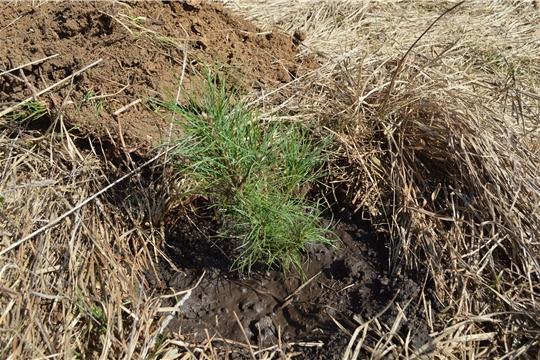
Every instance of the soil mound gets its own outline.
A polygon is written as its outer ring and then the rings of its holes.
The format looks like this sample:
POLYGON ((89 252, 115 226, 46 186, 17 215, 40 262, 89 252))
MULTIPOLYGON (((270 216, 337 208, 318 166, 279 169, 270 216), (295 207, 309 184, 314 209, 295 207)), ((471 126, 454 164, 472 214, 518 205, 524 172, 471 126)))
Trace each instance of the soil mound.
POLYGON ((116 116, 115 112, 145 96, 156 96, 165 92, 176 94, 177 83, 183 74, 189 78, 199 69, 198 64, 215 62, 221 66, 229 66, 254 87, 276 87, 317 66, 312 57, 296 60, 297 48, 290 36, 276 31, 261 31, 253 24, 240 18, 218 4, 188 4, 184 2, 130 2, 126 5, 103 2, 46 2, 33 8, 30 3, 25 2, 17 6, 3 6, 0 23, 5 25, 0 31, 2 71, 56 54, 55 58, 6 74, 0 84, 0 95, 5 107, 15 104, 60 81, 99 59, 103 61, 38 99, 45 101, 46 108, 66 109, 67 122, 86 134, 99 138, 112 136, 117 141, 121 133, 128 147, 139 148, 149 143, 154 144, 167 132, 168 124, 158 116, 144 110, 142 103, 129 107, 116 116))

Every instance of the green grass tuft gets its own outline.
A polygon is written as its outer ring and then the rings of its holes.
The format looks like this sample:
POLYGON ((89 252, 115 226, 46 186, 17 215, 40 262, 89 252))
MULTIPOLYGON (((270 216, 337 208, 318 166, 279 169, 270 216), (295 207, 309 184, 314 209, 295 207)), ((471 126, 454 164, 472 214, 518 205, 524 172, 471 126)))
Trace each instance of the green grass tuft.
POLYGON ((36 120, 47 114, 47 109, 44 103, 45 102, 33 100, 23 104, 18 107, 17 110, 10 114, 6 115, 7 122, 25 123, 24 122, 36 120))
POLYGON ((196 94, 185 94, 188 105, 177 104, 174 100, 168 101, 154 100, 157 105, 165 107, 180 115, 181 120, 177 121, 185 136, 177 140, 176 158, 178 174, 188 180, 186 194, 199 194, 211 199, 211 205, 223 222, 222 236, 242 239, 240 253, 233 265, 233 269, 250 272, 253 265, 260 261, 270 267, 277 265, 285 271, 295 268, 304 276, 302 263, 307 254, 306 244, 334 244, 327 237, 331 230, 321 227, 321 202, 313 202, 307 198, 306 193, 323 174, 322 167, 328 155, 328 149, 331 139, 314 140, 311 129, 301 124, 273 121, 268 124, 261 124, 254 112, 246 107, 237 97, 237 91, 229 89, 225 81, 207 71, 206 81, 196 94))

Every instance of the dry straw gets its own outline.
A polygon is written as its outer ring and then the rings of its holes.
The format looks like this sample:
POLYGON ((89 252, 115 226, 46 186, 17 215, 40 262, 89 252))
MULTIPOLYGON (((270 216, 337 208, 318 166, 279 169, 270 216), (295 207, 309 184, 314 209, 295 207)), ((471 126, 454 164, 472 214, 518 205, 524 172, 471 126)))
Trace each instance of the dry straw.
POLYGON ((363 358, 367 352, 373 358, 383 358, 389 353, 403 357, 453 358, 538 356, 540 335, 539 276, 540 139, 539 135, 540 51, 540 15, 534 4, 522 2, 467 2, 442 18, 418 42, 400 65, 400 60, 434 20, 458 2, 414 2, 302 1, 238 2, 227 5, 265 30, 276 27, 292 34, 298 29, 306 33, 302 55, 317 54, 323 65, 320 71, 273 97, 264 99, 265 104, 287 102, 286 110, 292 110, 303 118, 317 118, 341 140, 344 158, 335 160, 342 166, 342 178, 335 181, 356 205, 357 211, 362 211, 385 229, 393 244, 389 265, 394 274, 410 270, 428 270, 427 281, 435 287, 435 298, 424 297, 417 306, 424 311, 432 330, 432 342, 419 346, 394 334, 394 341, 386 342, 389 333, 378 333, 377 327, 361 325, 364 335, 380 339, 387 349, 373 349, 362 342, 364 354, 349 352, 353 358, 363 358))
MULTIPOLYGON (((355 208, 373 220, 393 243, 389 265, 394 273, 425 269, 435 295, 401 305, 393 300, 387 306, 398 311, 393 324, 384 324, 379 316, 369 319, 356 317, 348 321, 358 325, 343 356, 349 358, 538 358, 540 333, 539 239, 540 169, 539 103, 540 97, 540 14, 532 2, 468 2, 441 19, 417 44, 402 65, 385 106, 381 107, 400 59, 428 26, 443 12, 458 2, 300 1, 231 1, 225 5, 267 30, 275 27, 292 34, 299 28, 306 33, 299 57, 315 55, 322 67, 272 93, 254 94, 252 101, 262 107, 267 117, 286 112, 291 120, 319 120, 321 132, 333 132, 343 154, 334 160, 342 175, 332 181, 337 191, 344 191, 355 208), (402 335, 398 330, 407 320, 404 310, 413 307, 424 314, 432 339, 424 344, 414 341, 414 333, 402 335)), ((163 358, 227 358, 240 347, 247 356, 259 358, 291 358, 295 353, 283 353, 285 346, 265 348, 213 338, 202 344, 191 344, 178 333, 159 343, 159 333, 172 308, 161 317, 162 302, 145 288, 144 271, 151 267, 163 247, 159 221, 168 204, 170 190, 166 181, 156 176, 150 184, 136 174, 72 213, 59 223, 0 256, 0 358, 140 358, 160 353, 163 358)), ((81 155, 68 132, 39 134, 0 123, 0 250, 69 212, 125 174, 90 151, 81 155)))

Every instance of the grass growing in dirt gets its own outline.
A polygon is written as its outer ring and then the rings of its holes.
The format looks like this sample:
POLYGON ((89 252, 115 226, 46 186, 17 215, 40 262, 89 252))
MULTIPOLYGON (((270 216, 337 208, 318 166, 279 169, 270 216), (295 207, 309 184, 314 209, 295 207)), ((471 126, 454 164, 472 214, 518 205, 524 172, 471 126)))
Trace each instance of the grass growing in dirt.
POLYGON ((254 112, 237 99, 237 93, 234 89, 230 90, 225 82, 208 70, 201 94, 186 94, 188 105, 181 105, 174 100, 157 103, 180 115, 182 119, 176 122, 186 135, 177 141, 177 172, 187 180, 185 194, 207 196, 211 201, 211 206, 224 222, 222 236, 242 239, 243 243, 240 247, 241 253, 232 265, 234 269, 250 272, 253 265, 261 261, 269 267, 277 265, 286 271, 294 267, 302 274, 302 263, 308 244, 333 244, 326 236, 331 232, 328 228, 321 227, 321 204, 308 199, 306 195, 311 186, 322 176, 322 165, 327 158, 327 149, 331 139, 313 140, 310 129, 300 124, 274 121, 264 125, 260 124, 254 112))
POLYGON ((47 109, 43 102, 34 100, 29 102, 22 105, 14 112, 6 116, 6 120, 9 122, 23 123, 23 122, 36 120, 38 119, 47 113, 47 109))

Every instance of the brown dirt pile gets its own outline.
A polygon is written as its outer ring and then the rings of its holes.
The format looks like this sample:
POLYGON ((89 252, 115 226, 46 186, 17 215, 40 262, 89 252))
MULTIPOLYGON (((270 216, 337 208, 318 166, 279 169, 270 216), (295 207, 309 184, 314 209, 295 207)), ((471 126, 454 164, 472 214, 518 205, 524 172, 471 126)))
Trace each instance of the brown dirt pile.
POLYGON ((158 116, 144 110, 142 103, 128 108, 116 117, 114 112, 142 97, 167 92, 176 94, 177 83, 184 73, 188 79, 201 69, 200 64, 214 62, 220 66, 235 68, 235 76, 243 78, 255 88, 274 88, 315 67, 316 63, 310 56, 300 60, 295 59, 298 50, 291 37, 283 33, 272 31, 261 32, 256 26, 217 4, 189 4, 182 2, 132 2, 127 5, 95 2, 69 2, 65 3, 46 3, 33 7, 28 3, 3 6, 0 23, 5 25, 0 30, 0 39, 2 50, 0 72, 55 54, 61 54, 54 58, 5 75, 0 83, 0 96, 6 107, 19 102, 40 90, 50 86, 99 59, 103 61, 52 92, 39 97, 55 114, 61 106, 71 125, 99 138, 108 137, 110 132, 114 140, 119 140, 119 126, 127 146, 133 148, 144 147, 149 142, 154 144, 167 133, 168 124, 158 116))

